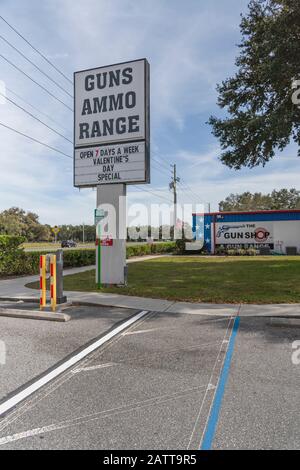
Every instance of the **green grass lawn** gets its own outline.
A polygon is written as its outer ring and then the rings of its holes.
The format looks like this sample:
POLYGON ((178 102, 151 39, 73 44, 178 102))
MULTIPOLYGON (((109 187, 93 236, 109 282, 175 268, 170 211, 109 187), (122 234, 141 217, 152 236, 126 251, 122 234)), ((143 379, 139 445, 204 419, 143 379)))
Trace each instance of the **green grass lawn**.
MULTIPOLYGON (((24 250, 28 252, 33 251, 46 251, 44 250, 55 251, 61 248, 61 242, 59 241, 58 243, 50 242, 25 242, 21 245, 24 249, 24 250)), ((95 248, 95 242, 88 242, 83 244, 82 242, 78 242, 76 247, 72 248, 65 248, 64 250, 71 251, 69 250, 87 249, 91 249, 95 248)), ((131 246, 142 245, 146 244, 146 242, 141 242, 136 241, 132 242, 126 242, 127 246, 131 246)), ((154 244, 163 244, 163 241, 155 241, 154 244)))
MULTIPOLYGON (((121 294, 175 300, 197 302, 230 303, 300 303, 300 257, 268 256, 270 257, 234 257, 214 258, 192 257, 167 257, 135 263, 128 265, 128 286, 123 288, 110 288, 100 289, 104 292, 113 292, 121 294)), ((64 282, 64 290, 77 291, 98 291, 95 282, 95 270, 65 277, 64 282)), ((38 288, 38 284, 34 283, 27 286, 38 288)))
MULTIPOLYGON (((28 243, 30 242, 26 242, 21 245, 24 249, 26 252, 35 251, 45 251, 47 250, 52 251, 56 251, 56 250, 61 248, 61 242, 56 243, 52 242, 36 242, 28 243)), ((75 248, 66 248, 63 250, 86 249, 91 249, 95 247, 95 243, 87 243, 83 244, 79 242, 75 248)))

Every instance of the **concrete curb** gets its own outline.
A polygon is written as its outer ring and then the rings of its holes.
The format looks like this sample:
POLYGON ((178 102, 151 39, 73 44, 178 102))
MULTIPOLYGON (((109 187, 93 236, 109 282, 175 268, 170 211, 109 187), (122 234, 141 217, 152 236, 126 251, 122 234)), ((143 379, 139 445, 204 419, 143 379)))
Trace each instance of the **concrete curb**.
POLYGON ((22 297, 0 297, 0 303, 3 302, 16 302, 20 301, 25 302, 35 303, 39 304, 40 300, 36 297, 24 297, 20 296, 22 297))
POLYGON ((69 321, 71 318, 69 315, 61 313, 46 312, 31 310, 26 310, 6 308, 0 307, 0 316, 16 318, 24 318, 38 320, 65 322, 69 321))

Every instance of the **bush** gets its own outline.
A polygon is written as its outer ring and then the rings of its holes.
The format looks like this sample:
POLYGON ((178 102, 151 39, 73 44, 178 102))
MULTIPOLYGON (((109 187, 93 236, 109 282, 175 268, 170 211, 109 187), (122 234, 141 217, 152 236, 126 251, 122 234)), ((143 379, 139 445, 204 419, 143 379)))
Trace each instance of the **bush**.
POLYGON ((231 256, 253 256, 257 255, 257 250, 254 248, 246 248, 248 249, 240 248, 228 248, 226 251, 226 255, 231 256))
POLYGON ((143 244, 131 245, 127 246, 126 250, 126 254, 127 258, 130 258, 136 256, 141 256, 153 254, 169 253, 174 251, 175 249, 175 243, 173 242, 161 242, 163 243, 149 244, 143 244))
POLYGON ((249 256, 256 256, 257 254, 257 250, 254 248, 249 248, 246 250, 246 254, 249 256))
POLYGON ((222 246, 217 246, 215 250, 215 254, 217 255, 221 255, 223 256, 228 254, 228 250, 227 250, 222 246))
POLYGON ((175 248, 176 254, 183 255, 181 254, 185 254, 186 250, 185 248, 186 240, 182 239, 178 239, 177 241, 176 239, 175 248))
POLYGON ((186 243, 191 243, 191 240, 183 239, 177 239, 175 245, 175 250, 176 254, 188 256, 189 255, 193 256, 194 255, 207 255, 208 253, 207 249, 205 245, 201 248, 196 250, 186 250, 186 243))
POLYGON ((0 235, 0 275, 21 274, 25 267, 24 252, 20 245, 25 241, 25 237, 18 236, 0 235))
MULTIPOLYGON (((0 236, 0 276, 9 275, 23 275, 38 274, 39 270, 39 262, 40 256, 48 253, 44 251, 38 252, 24 252, 23 248, 19 248, 19 245, 25 241, 22 237, 16 237, 0 236), (10 240, 4 240, 5 237, 10 240)), ((69 268, 95 265, 95 249, 86 249, 84 250, 76 250, 64 251, 64 267, 69 268)), ((142 256, 150 254, 168 253, 174 251, 176 245, 172 242, 168 242, 157 244, 140 244, 127 246, 126 251, 127 258, 135 256, 142 256)))

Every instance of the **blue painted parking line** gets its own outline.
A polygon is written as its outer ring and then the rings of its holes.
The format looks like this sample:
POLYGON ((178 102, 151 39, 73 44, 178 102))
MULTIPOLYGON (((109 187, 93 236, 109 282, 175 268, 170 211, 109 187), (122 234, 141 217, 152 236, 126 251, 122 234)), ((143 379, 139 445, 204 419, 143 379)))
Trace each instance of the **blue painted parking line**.
POLYGON ((201 450, 210 450, 214 437, 217 425, 222 402, 223 397, 227 380, 229 374, 232 356, 233 354, 235 341, 237 334, 240 322, 240 317, 236 317, 234 323, 231 336, 228 347, 223 367, 214 399, 212 408, 207 425, 201 446, 201 450))

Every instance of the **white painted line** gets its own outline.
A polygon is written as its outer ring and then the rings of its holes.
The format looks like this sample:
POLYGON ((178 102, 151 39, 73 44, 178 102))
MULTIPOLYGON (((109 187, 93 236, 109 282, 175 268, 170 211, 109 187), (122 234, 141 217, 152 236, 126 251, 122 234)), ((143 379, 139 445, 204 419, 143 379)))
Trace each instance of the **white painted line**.
POLYGON ((206 388, 206 384, 205 386, 201 386, 183 390, 176 393, 158 396, 144 400, 140 402, 130 403, 126 405, 100 411, 70 419, 64 420, 64 421, 39 428, 35 428, 27 431, 10 435, 0 438, 0 446, 4 445, 8 443, 20 440, 25 438, 29 438, 37 435, 59 430, 73 426, 77 426, 89 423, 92 421, 114 415, 116 416, 121 413, 125 413, 155 405, 158 406, 171 400, 182 399, 187 394, 194 393, 206 388))
MULTIPOLYGON (((232 313, 225 313, 220 309, 221 310, 216 310, 216 313, 200 312, 181 312, 188 315, 210 316, 215 317, 222 316, 227 317, 231 317, 235 315, 232 313)), ((227 310, 228 312, 228 309, 227 310)))
POLYGON ((122 333, 123 336, 125 336, 139 334, 146 333, 156 331, 161 329, 163 328, 150 328, 152 329, 147 329, 141 330, 131 331, 127 333, 127 332, 122 333))
POLYGON ((44 376, 23 390, 4 402, 0 406, 0 417, 19 403, 64 372, 95 350, 111 339, 119 333, 146 315, 149 312, 144 310, 135 315, 101 338, 90 345, 44 376))
POLYGON ((91 371, 101 369, 106 368, 117 365, 116 363, 106 363, 104 364, 100 364, 92 366, 75 369, 71 371, 74 374, 87 371, 91 371))

